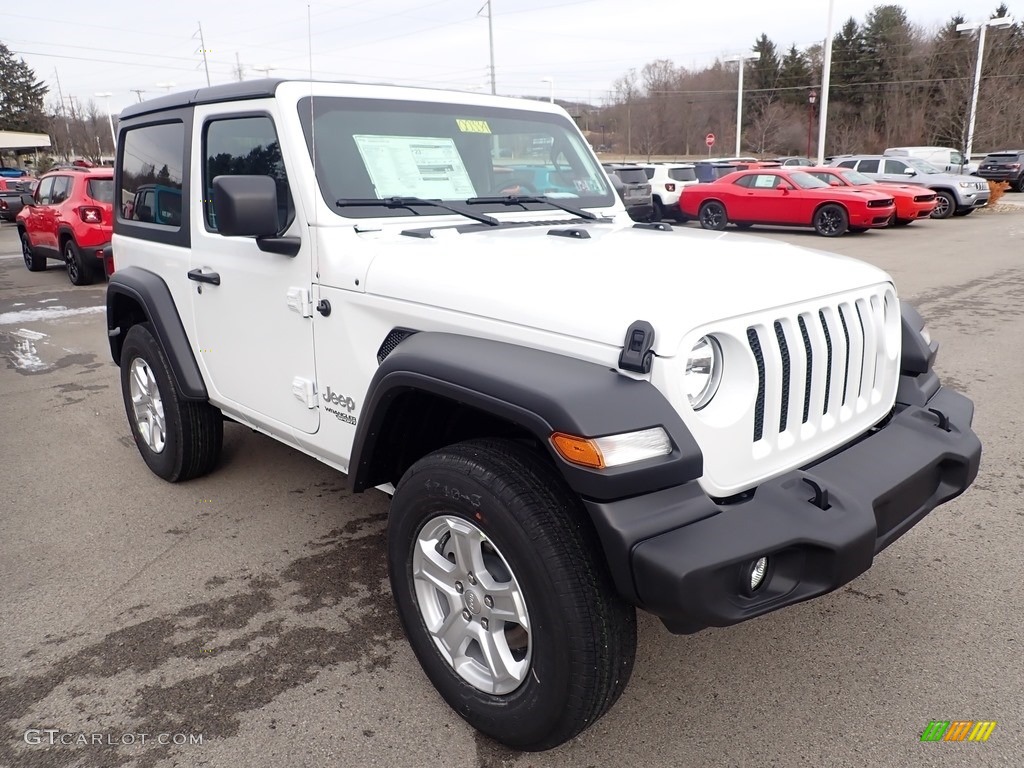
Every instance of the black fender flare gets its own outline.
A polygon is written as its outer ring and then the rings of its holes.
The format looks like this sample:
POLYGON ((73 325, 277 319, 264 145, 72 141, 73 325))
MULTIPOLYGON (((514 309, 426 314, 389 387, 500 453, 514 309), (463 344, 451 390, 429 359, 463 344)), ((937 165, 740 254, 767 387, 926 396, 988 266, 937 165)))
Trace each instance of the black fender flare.
POLYGON ((113 361, 120 366, 121 350, 128 328, 124 323, 127 314, 122 309, 126 300, 139 306, 147 321, 151 323, 170 364, 178 392, 186 400, 207 401, 208 394, 195 357, 169 289, 163 279, 155 273, 137 266, 130 266, 114 272, 108 284, 106 296, 108 337, 113 361))
POLYGON ((349 480, 355 493, 375 484, 371 477, 375 450, 389 407, 401 393, 417 390, 459 402, 505 420, 532 434, 544 446, 570 487, 585 498, 604 500, 623 498, 679 485, 702 476, 703 458, 697 443, 671 404, 650 382, 631 378, 608 366, 508 343, 448 333, 420 332, 408 337, 383 361, 370 382, 354 440, 349 480), (552 447, 549 436, 558 431, 585 437, 601 437, 661 426, 674 444, 670 454, 600 471, 565 462, 552 447))

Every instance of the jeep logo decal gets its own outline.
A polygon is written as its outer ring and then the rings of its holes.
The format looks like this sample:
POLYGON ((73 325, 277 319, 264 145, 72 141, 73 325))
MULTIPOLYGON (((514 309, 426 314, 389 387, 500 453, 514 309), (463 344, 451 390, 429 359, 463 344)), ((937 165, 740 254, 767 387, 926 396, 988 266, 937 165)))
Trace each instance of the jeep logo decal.
POLYGON ((328 403, 330 403, 344 407, 350 414, 356 406, 355 401, 350 397, 343 396, 337 393, 332 393, 330 386, 328 386, 325 393, 323 393, 323 399, 328 403))

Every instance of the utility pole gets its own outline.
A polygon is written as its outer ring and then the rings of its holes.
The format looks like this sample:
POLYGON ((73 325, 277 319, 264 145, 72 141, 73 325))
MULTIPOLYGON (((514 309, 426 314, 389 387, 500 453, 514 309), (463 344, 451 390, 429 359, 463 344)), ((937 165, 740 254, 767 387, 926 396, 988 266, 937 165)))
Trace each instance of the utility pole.
POLYGON ((236 68, 235 72, 237 80, 241 82, 244 80, 244 71, 240 61, 239 55, 236 50, 236 68))
POLYGON ((970 107, 969 124, 966 145, 964 153, 964 162, 970 162, 970 156, 973 150, 973 145, 976 115, 982 69, 987 27, 1006 27, 1015 23, 1012 17, 1004 16, 983 21, 962 23, 955 28, 958 33, 970 32, 979 29, 979 41, 970 107))
POLYGON ((477 15, 478 17, 486 7, 487 12, 489 40, 490 62, 490 85, 492 95, 496 95, 496 77, 494 53, 494 46, 492 10, 492 0, 486 0, 485 4, 478 10, 477 15))
POLYGON ((146 93, 145 89, 128 89, 132 92, 136 93, 139 103, 143 102, 142 95, 145 91, 146 93))
MULTIPOLYGON (((73 139, 71 134, 70 125, 64 106, 64 99, 57 69, 55 67, 55 77, 57 85, 60 102, 60 113, 64 120, 69 142, 71 156, 75 154, 74 149, 73 139)), ((69 155, 65 154, 65 160, 70 159, 69 155)))
POLYGON ((823 63, 819 113, 817 166, 823 166, 826 150, 825 142, 827 126, 833 42, 833 22, 834 0, 829 0, 826 34, 823 44, 823 63))
POLYGON ((201 25, 201 22, 198 22, 198 34, 201 46, 200 50, 202 53, 207 85, 211 85, 208 67, 207 51, 201 25))

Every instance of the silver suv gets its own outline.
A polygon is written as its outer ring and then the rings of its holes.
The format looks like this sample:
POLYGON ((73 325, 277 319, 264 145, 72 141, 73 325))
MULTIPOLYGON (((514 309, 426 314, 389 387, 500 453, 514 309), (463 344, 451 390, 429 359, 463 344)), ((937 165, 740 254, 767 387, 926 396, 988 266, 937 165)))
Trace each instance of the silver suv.
POLYGON ((833 158, 830 165, 854 169, 880 182, 919 185, 927 187, 936 192, 938 202, 931 218, 944 219, 953 215, 964 216, 988 204, 990 193, 986 180, 942 172, 926 161, 911 157, 898 158, 879 155, 858 155, 833 158))

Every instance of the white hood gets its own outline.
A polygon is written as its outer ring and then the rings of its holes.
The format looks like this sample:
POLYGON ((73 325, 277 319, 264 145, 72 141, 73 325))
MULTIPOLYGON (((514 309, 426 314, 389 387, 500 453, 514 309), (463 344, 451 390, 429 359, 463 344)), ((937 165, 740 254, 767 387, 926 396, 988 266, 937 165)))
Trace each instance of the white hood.
POLYGON ((547 235, 549 230, 575 228, 567 225, 541 225, 459 233, 452 229, 435 229, 431 238, 417 238, 378 232, 376 253, 368 269, 366 293, 433 306, 616 347, 621 346, 628 326, 635 320, 648 320, 656 330, 655 352, 661 356, 675 355, 685 333, 714 321, 869 286, 891 280, 882 270, 852 259, 751 236, 686 229, 667 231, 646 230, 619 223, 575 225, 590 238, 547 235), (393 237, 400 237, 404 247, 394 248, 393 237))

